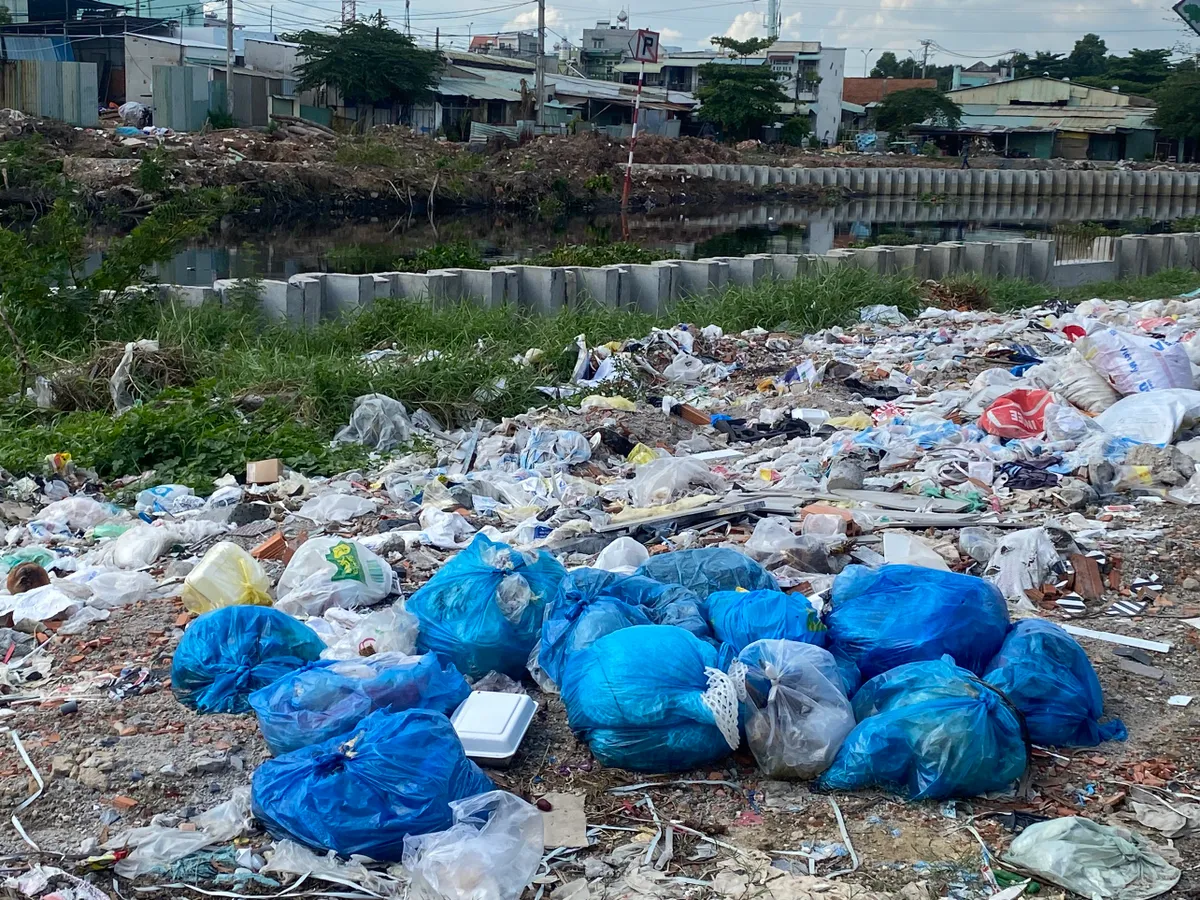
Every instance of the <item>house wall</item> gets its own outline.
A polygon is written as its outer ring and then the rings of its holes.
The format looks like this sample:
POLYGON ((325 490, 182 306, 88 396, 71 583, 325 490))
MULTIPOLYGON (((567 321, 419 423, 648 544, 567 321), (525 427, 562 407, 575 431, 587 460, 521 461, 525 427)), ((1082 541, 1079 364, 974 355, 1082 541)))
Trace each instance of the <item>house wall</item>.
POLYGON ((845 65, 845 49, 822 47, 818 68, 818 73, 821 78, 817 93, 817 107, 814 125, 814 135, 820 141, 827 136, 830 143, 836 142, 841 118, 841 110, 845 65))
POLYGON ((1068 106, 1095 106, 1114 107, 1131 105, 1131 95, 1048 78, 1028 78, 1012 81, 999 82, 952 92, 952 99, 959 104, 1008 105, 1014 100, 1028 103, 1053 104, 1065 101, 1068 106))
POLYGON ((298 47, 290 44, 252 39, 246 39, 243 53, 244 65, 248 68, 287 75, 294 77, 295 69, 298 63, 298 47))
POLYGON ((55 119, 77 126, 94 126, 98 124, 97 103, 97 77, 95 64, 66 61, 34 60, 25 59, 0 62, 0 108, 13 108, 32 115, 55 119))
POLYGON ((1148 129, 1142 130, 1132 130, 1126 135, 1125 158, 1138 161, 1146 159, 1153 155, 1156 131, 1148 129))
MULTIPOLYGON (((149 107, 153 107, 153 68, 157 65, 180 65, 180 46, 174 43, 126 34, 124 47, 126 100, 141 103, 149 107)), ((211 62, 223 65, 225 61, 225 50, 184 44, 184 59, 189 63, 202 62, 211 62)))
MULTIPOLYGON (((1028 153, 1029 157, 1034 158, 1046 159, 1051 158, 1054 145, 1054 136, 1050 133, 1012 133, 1007 136, 1007 145, 1010 150, 1028 153)), ((997 138, 998 146, 1004 146, 998 143, 1002 138, 997 138)))

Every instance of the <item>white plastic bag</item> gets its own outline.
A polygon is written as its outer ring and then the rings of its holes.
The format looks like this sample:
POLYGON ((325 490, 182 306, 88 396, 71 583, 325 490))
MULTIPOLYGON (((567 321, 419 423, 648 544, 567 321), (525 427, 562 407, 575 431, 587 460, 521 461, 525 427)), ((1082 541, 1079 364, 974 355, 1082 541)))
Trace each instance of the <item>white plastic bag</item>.
POLYGON ((1167 892, 1179 882, 1181 872, 1161 856, 1153 844, 1140 835, 1124 828, 1102 824, 1080 817, 1061 817, 1030 825, 1014 839, 1004 859, 1039 878, 1065 888, 1073 893, 1096 900, 1146 900, 1167 892))
POLYGON ((33 633, 41 623, 68 617, 82 608, 92 593, 86 586, 62 580, 15 595, 0 595, 0 619, 11 613, 14 629, 27 633, 33 633))
POLYGON ((703 362, 697 358, 686 353, 679 353, 663 371, 663 376, 670 382, 684 384, 697 384, 701 379, 705 366, 703 362))
POLYGON ((919 566, 949 572, 949 567, 944 559, 929 545, 916 536, 901 532, 886 532, 883 536, 883 554, 888 564, 893 564, 919 566))
POLYGON ((1171 443, 1176 433, 1183 425, 1200 417, 1200 391, 1181 389, 1171 390, 1161 390, 1125 397, 1096 417, 1096 421, 1109 435, 1162 446, 1171 443))
POLYGON ((1076 406, 1089 412, 1098 413, 1105 410, 1118 400, 1120 396, 1102 375, 1077 351, 1072 349, 1062 360, 1057 380, 1051 388, 1052 392, 1060 395, 1076 406))
MULTIPOLYGON (((181 503, 186 504, 185 498, 194 497, 194 491, 185 485, 167 484, 144 490, 137 495, 135 503, 135 510, 140 513, 164 512, 173 513, 179 511, 181 503)), ((199 505, 204 505, 202 500, 199 505)))
POLYGON ((643 563, 649 559, 649 552, 645 546, 630 536, 623 536, 611 542, 602 550, 593 564, 593 568, 623 574, 631 574, 643 563))
POLYGON ((414 891, 425 900, 517 900, 538 870, 543 852, 543 820, 537 809, 514 795, 503 791, 492 791, 450 803, 455 824, 446 831, 422 835, 409 835, 404 840, 403 866, 412 874, 414 891))
POLYGON ((727 486, 724 479, 713 472, 703 461, 690 457, 665 457, 648 462, 638 467, 636 477, 627 485, 633 505, 637 507, 648 507, 669 503, 683 495, 691 485, 698 485, 718 494, 723 494, 727 486))
POLYGON ((781 516, 768 516, 758 521, 750 537, 743 546, 744 552, 755 560, 762 561, 776 554, 804 546, 805 542, 803 538, 793 532, 789 520, 781 516))
POLYGON ((389 607, 372 611, 360 617, 349 629, 327 641, 328 646, 321 654, 322 659, 343 660, 389 652, 411 655, 415 653, 418 630, 418 621, 415 616, 407 612, 401 600, 389 607))
POLYGON ((812 779, 829 766, 846 736, 855 726, 854 711, 846 695, 836 662, 828 651, 814 645, 784 640, 760 640, 745 647, 730 672, 738 692, 744 718, 747 742, 760 768, 766 777, 812 779))
POLYGON ((159 585, 152 575, 144 572, 128 572, 117 569, 94 568, 90 567, 74 573, 67 578, 68 581, 85 585, 91 590, 92 596, 88 601, 88 606, 108 610, 120 608, 147 598, 159 585))
POLYGON ((1025 593, 1026 589, 1040 588, 1053 568, 1059 563, 1059 555, 1045 528, 1037 527, 1010 533, 999 542, 984 572, 984 577, 993 583, 1010 602, 1015 602, 1019 608, 1030 610, 1036 609, 1025 593))
POLYGON ((1075 345, 1082 355, 1104 375, 1120 393, 1126 395, 1172 388, 1193 388, 1190 360, 1183 345, 1108 328, 1094 332, 1078 340, 1075 345))
POLYGON ((84 531, 115 516, 123 516, 124 513, 105 503, 101 503, 86 495, 76 495, 51 503, 41 510, 35 518, 36 522, 62 524, 74 531, 84 531))
POLYGON ((332 606, 348 608, 375 605, 392 592, 393 572, 385 561, 360 543, 347 539, 324 537, 310 539, 300 546, 278 581, 276 608, 294 616, 304 615, 319 616, 332 606))
POLYGON ((296 514, 320 524, 338 523, 343 524, 377 510, 377 505, 373 499, 349 494, 330 492, 306 501, 296 514))
POLYGON ((337 433, 335 441, 345 443, 356 443, 381 451, 387 451, 409 441, 412 431, 411 421, 403 404, 383 394, 369 394, 358 397, 355 401, 349 424, 337 433))
POLYGON ((421 510, 419 517, 422 538, 431 545, 440 549, 458 549, 465 545, 476 530, 464 517, 455 512, 447 512, 431 507, 426 507, 421 510))
POLYGON ((1044 414, 1044 428, 1047 439, 1051 441, 1070 441, 1080 443, 1093 433, 1101 431, 1100 426, 1092 419, 1084 415, 1071 404, 1051 403, 1046 408, 1044 414))

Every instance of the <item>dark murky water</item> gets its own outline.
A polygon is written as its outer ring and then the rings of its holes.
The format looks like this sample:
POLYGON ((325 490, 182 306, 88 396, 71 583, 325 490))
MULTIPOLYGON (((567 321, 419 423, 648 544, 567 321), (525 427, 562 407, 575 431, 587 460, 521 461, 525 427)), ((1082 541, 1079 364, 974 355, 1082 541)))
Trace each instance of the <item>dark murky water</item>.
MULTIPOLYGON (((899 233, 931 244, 943 240, 980 241, 1047 235, 1058 223, 1094 221, 1135 231, 1168 230, 1170 220, 1200 212, 1197 200, 1139 201, 1115 197, 1089 198, 1061 197, 1036 199, 972 200, 931 203, 908 199, 874 198, 855 200, 830 209, 783 204, 764 204, 698 213, 690 210, 674 217, 662 213, 632 215, 627 218, 628 240, 683 258, 735 255, 759 252, 818 253, 899 233)), ((489 212, 464 214, 441 219, 330 226, 325 223, 264 232, 218 234, 197 242, 158 270, 160 281, 184 284, 209 284, 217 278, 256 276, 281 279, 303 272, 337 270, 338 251, 354 246, 371 248, 384 258, 450 242, 467 242, 497 264, 522 258, 563 243, 588 243, 621 240, 624 227, 618 215, 585 216, 548 220, 489 212)))

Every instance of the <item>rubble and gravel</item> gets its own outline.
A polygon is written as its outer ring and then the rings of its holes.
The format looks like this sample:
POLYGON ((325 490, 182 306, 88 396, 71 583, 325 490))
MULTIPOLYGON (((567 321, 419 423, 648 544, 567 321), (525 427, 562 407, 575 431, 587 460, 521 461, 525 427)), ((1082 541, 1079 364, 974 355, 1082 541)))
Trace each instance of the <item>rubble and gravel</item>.
MULTIPOLYGON (((454 555, 465 533, 479 528, 522 547, 550 549, 568 568, 589 563, 616 535, 631 532, 654 553, 689 547, 746 546, 767 503, 788 505, 793 523, 811 514, 851 517, 851 537, 831 542, 820 558, 830 569, 883 552, 880 536, 901 531, 919 539, 951 568, 983 575, 984 568, 958 546, 963 523, 1002 536, 1041 525, 1075 543, 1074 552, 1103 556, 1091 585, 1082 570, 1037 573, 1010 610, 1108 634, 1171 644, 1165 654, 1081 638, 1103 688, 1107 714, 1124 720, 1130 739, 1085 749, 1035 748, 1027 775, 1008 793, 947 802, 905 803, 880 791, 820 795, 804 784, 765 779, 744 748, 717 766, 690 773, 648 776, 601 766, 569 729, 562 700, 526 678, 522 686, 540 706, 512 768, 489 771, 497 786, 531 800, 556 792, 583 794, 590 846, 551 854, 525 896, 632 898, 977 898, 997 893, 991 870, 1018 830, 1037 818, 1079 815, 1145 832, 1184 873, 1171 897, 1200 891, 1196 830, 1150 832, 1133 804, 1138 790, 1169 798, 1197 794, 1200 752, 1193 697, 1200 693, 1200 527, 1193 510, 1192 416, 1181 417, 1172 447, 1089 445, 1090 416, 1068 436, 1045 436, 1045 426, 1007 446, 972 430, 983 409, 1016 388, 1063 391, 1054 361, 1073 348, 1068 327, 1106 328, 1191 351, 1200 301, 1182 298, 1149 304, 1093 303, 1012 313, 931 308, 914 322, 890 310, 864 312, 864 324, 807 335, 757 329, 737 335, 691 326, 608 346, 585 343, 570 393, 590 397, 455 433, 414 414, 417 447, 380 458, 378 469, 313 480, 290 474, 275 484, 247 486, 233 506, 190 502, 143 515, 186 535, 146 568, 159 587, 71 635, 61 616, 26 633, 0 632, 0 796, 7 823, 0 832, 0 871, 12 896, 129 897, 138 888, 181 882, 253 895, 279 890, 247 879, 274 842, 254 829, 196 870, 180 864, 131 886, 109 871, 119 855, 102 846, 129 827, 189 821, 242 788, 269 753, 252 716, 198 715, 177 702, 170 689, 171 655, 192 618, 179 599, 184 577, 218 537, 256 548, 273 583, 298 543, 326 533, 364 538, 387 559, 408 596, 454 555), (725 514, 717 496, 701 510, 678 507, 639 528, 636 521, 660 511, 632 509, 627 482, 649 458, 734 450, 705 464, 751 508, 725 514), (587 461, 554 461, 524 488, 541 513, 493 504, 466 485, 468 470, 506 484, 534 427, 579 433, 589 442, 587 461), (372 499, 377 509, 343 524, 314 522, 297 514, 305 499, 335 491, 372 499), (857 459, 876 503, 830 492, 828 463, 857 459), (92 890, 51 874, 45 889, 22 892, 18 882, 40 863, 89 881, 92 890), (1024 462, 1056 458, 1056 484, 1021 488, 1024 462), (942 522, 907 525, 901 496, 919 513, 936 513, 937 500, 963 509, 942 522), (638 383, 637 402, 606 399, 608 369, 638 383), (671 382, 659 375, 682 355, 699 362, 698 375, 671 382), (1116 600, 1146 604, 1135 616, 1108 613, 1116 600), (664 860, 655 844, 670 821, 671 855, 664 860), (1082 612, 1058 603, 1083 594, 1082 612), (625 520, 625 531, 596 530, 625 520), (800 434, 781 425, 807 422, 800 434)), ((86 528, 30 526, 53 497, 102 488, 61 459, 41 477, 6 481, 7 553, 46 546, 63 573, 114 539, 85 536, 86 528)), ((830 580, 785 551, 762 557, 786 588, 816 594, 830 580)), ((403 896, 403 874, 394 867, 370 888, 403 896)), ((707 489, 674 488, 668 499, 692 497, 707 489)), ((136 524, 129 511, 112 511, 110 522, 136 524)), ((162 887, 154 896, 185 896, 180 888, 162 887)))

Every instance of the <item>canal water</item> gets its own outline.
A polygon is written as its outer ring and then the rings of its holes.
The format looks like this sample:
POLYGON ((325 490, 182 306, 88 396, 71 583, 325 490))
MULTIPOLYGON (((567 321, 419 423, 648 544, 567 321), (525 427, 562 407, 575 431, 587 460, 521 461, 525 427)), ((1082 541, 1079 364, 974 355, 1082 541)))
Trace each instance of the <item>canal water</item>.
MULTIPOLYGON (((615 214, 570 217, 551 220, 493 212, 460 214, 431 221, 425 218, 360 224, 289 226, 251 232, 224 232, 195 242, 157 270, 158 281, 205 286, 220 278, 258 277, 281 279, 303 272, 336 271, 348 248, 358 252, 359 257, 387 259, 440 244, 462 242, 472 245, 487 260, 499 264, 519 260, 564 243, 595 243, 621 240, 626 227, 629 241, 680 258, 741 255, 760 252, 823 254, 833 248, 885 243, 935 243, 942 240, 985 241, 1052 236, 1056 227, 1071 223, 1100 223, 1134 233, 1170 231, 1174 221, 1200 213, 1198 200, 1135 200, 1111 196, 1096 198, 1068 197, 990 200, 978 198, 934 202, 896 198, 862 198, 829 208, 787 204, 760 204, 702 212, 686 210, 675 216, 663 210, 629 215, 624 222, 615 214)), ((99 263, 99 250, 90 262, 99 263)))

